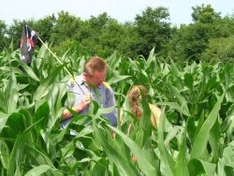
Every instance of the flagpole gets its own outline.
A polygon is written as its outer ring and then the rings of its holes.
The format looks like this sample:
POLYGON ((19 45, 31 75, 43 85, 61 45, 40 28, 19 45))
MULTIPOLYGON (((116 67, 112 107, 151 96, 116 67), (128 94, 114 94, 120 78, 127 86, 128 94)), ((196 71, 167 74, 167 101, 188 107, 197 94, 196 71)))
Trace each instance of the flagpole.
MULTIPOLYGON (((37 35, 37 37, 40 41, 45 47, 56 59, 61 65, 63 65, 62 61, 53 53, 47 45, 43 42, 41 38, 37 35)), ((69 74, 80 89, 81 90, 84 95, 85 93, 84 91, 81 87, 76 81, 74 77, 66 67, 64 66, 65 71, 69 74)))

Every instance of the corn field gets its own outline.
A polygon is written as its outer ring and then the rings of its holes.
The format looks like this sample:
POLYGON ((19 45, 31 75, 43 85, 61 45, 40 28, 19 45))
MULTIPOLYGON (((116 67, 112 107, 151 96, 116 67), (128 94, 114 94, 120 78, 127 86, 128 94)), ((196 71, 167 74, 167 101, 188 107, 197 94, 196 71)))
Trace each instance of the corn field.
MULTIPOLYGON (((151 51, 147 59, 139 57, 134 59, 126 58, 115 53, 106 59, 108 64, 108 73, 107 80, 114 89, 118 111, 123 106, 128 107, 126 94, 131 86, 137 84, 143 84, 149 89, 150 102, 162 108, 162 114, 159 127, 155 129, 149 122, 150 114, 147 103, 142 103, 143 113, 143 120, 134 120, 132 127, 134 131, 134 135, 127 135, 126 130, 130 122, 126 121, 122 126, 119 122, 117 128, 112 127, 100 116, 106 109, 99 108, 95 102, 91 103, 90 112, 86 117, 75 114, 68 128, 64 130, 60 129, 61 114, 67 97, 66 82, 72 76, 67 73, 81 74, 83 64, 88 57, 67 52, 60 58, 62 64, 58 62, 55 57, 43 46, 35 52, 31 67, 20 61, 19 51, 5 50, 0 55, 0 176, 35 176, 39 175, 50 176, 70 175, 95 176, 131 176, 135 175, 156 176, 193 176, 197 175, 216 176, 227 176, 234 175, 234 65, 229 64, 225 65, 218 63, 214 65, 210 65, 203 63, 177 63, 159 58, 151 51), (75 129, 77 136, 71 136, 69 128, 75 129), (116 134, 114 139, 111 134, 113 130, 116 134), (88 122, 84 125, 84 118, 88 118, 88 122), (136 157, 138 161, 132 161, 132 156, 136 157)), ((129 117, 134 118, 129 109, 129 117)))

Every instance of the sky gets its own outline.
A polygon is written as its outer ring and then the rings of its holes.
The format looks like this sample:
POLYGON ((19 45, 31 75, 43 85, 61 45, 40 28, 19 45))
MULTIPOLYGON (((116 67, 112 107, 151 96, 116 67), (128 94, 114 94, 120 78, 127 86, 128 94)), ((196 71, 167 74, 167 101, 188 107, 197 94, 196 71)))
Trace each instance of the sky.
POLYGON ((57 15, 61 11, 69 12, 69 14, 79 17, 83 20, 87 20, 92 16, 96 17, 101 14, 105 12, 109 15, 108 16, 117 20, 120 22, 129 22, 134 21, 135 15, 141 15, 144 10, 148 7, 156 8, 160 7, 164 7, 168 8, 170 16, 170 22, 175 25, 179 26, 181 24, 188 24, 192 22, 192 7, 199 6, 202 4, 210 4, 214 8, 215 12, 220 12, 222 17, 228 15, 234 15, 234 0, 39 0, 41 1, 25 0, 22 1, 18 0, 1 0, 0 11, 0 20, 4 21, 8 25, 12 24, 13 19, 18 20, 26 20, 33 19, 38 20, 46 17, 53 14, 57 15))

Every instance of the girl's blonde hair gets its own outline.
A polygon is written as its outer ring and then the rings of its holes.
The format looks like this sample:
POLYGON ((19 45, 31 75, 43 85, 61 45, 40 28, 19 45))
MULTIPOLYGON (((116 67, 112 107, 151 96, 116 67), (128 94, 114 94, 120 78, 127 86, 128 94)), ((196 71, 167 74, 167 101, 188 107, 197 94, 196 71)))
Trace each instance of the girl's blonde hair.
POLYGON ((142 93, 144 96, 144 98, 148 99, 148 96, 146 87, 142 85, 134 85, 130 90, 128 94, 129 104, 130 104, 131 110, 134 115, 138 116, 138 118, 141 118, 142 114, 140 106, 140 103, 142 99, 142 93))

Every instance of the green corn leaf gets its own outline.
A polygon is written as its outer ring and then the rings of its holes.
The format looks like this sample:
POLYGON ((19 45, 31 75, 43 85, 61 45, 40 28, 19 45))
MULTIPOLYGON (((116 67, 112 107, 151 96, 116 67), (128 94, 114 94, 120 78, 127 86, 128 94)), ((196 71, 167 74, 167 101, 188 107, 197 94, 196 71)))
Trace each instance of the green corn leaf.
POLYGON ((131 77, 132 76, 124 75, 126 76, 120 75, 118 76, 112 77, 112 78, 108 80, 108 82, 111 86, 111 84, 115 84, 121 81, 123 81, 131 77))
POLYGON ((200 130, 195 138, 195 139, 191 152, 191 158, 198 158, 198 159, 203 157, 207 149, 207 143, 209 139, 210 132, 217 119, 219 111, 221 106, 221 102, 223 101, 224 95, 220 96, 222 97, 218 97, 218 99, 215 105, 207 118, 202 126, 200 130))
POLYGON ((7 167, 9 163, 9 161, 10 149, 9 149, 7 144, 4 140, 0 140, 0 160, 2 165, 4 169, 7 169, 7 167))
POLYGON ((166 117, 163 109, 162 114, 160 120, 160 124, 158 130, 158 142, 159 156, 161 163, 161 171, 163 175, 172 176, 174 175, 175 169, 175 163, 172 157, 169 153, 165 145, 164 140, 164 133, 163 135, 164 127, 164 122, 166 117))
POLYGON ((126 145, 130 148, 133 155, 137 157, 139 167, 142 172, 147 176, 157 175, 157 172, 155 167, 151 165, 151 164, 148 160, 148 158, 144 155, 143 154, 137 144, 130 138, 125 134, 119 130, 113 127, 108 125, 111 129, 117 133, 123 140, 126 145))
POLYGON ((188 164, 189 171, 189 175, 191 176, 204 175, 211 176, 215 175, 215 171, 216 167, 215 164, 208 162, 205 161, 200 159, 191 159, 188 164))
POLYGON ((60 66, 59 68, 55 70, 52 74, 48 76, 44 82, 40 84, 40 85, 34 93, 34 99, 36 102, 40 102, 40 101, 49 91, 49 90, 54 83, 55 79, 59 74, 63 67, 64 66, 60 66))
POLYGON ((175 175, 178 176, 189 176, 189 171, 187 165, 187 158, 186 153, 187 155, 186 137, 186 132, 184 131, 182 135, 181 144, 179 149, 179 153, 178 156, 176 160, 175 169, 175 175))
MULTIPOLYGON (((105 137, 102 132, 100 132, 104 130, 102 129, 101 131, 100 126, 98 129, 95 129, 96 133, 95 131, 96 140, 104 149, 105 147, 105 151, 111 163, 114 162, 117 167, 118 168, 121 175, 139 175, 139 174, 136 169, 137 168, 134 168, 133 164, 128 161, 121 153, 120 151, 115 150, 113 142, 111 146, 111 144, 110 141, 106 139, 106 135, 105 137)), ((134 151, 133 153, 135 153, 134 151)))
POLYGON ((38 82, 41 80, 36 76, 36 75, 32 69, 31 67, 26 64, 22 62, 19 62, 21 66, 22 67, 29 77, 38 82))
POLYGON ((42 174, 49 170, 51 167, 52 166, 46 165, 42 165, 35 167, 26 173, 25 176, 37 176, 42 174))

